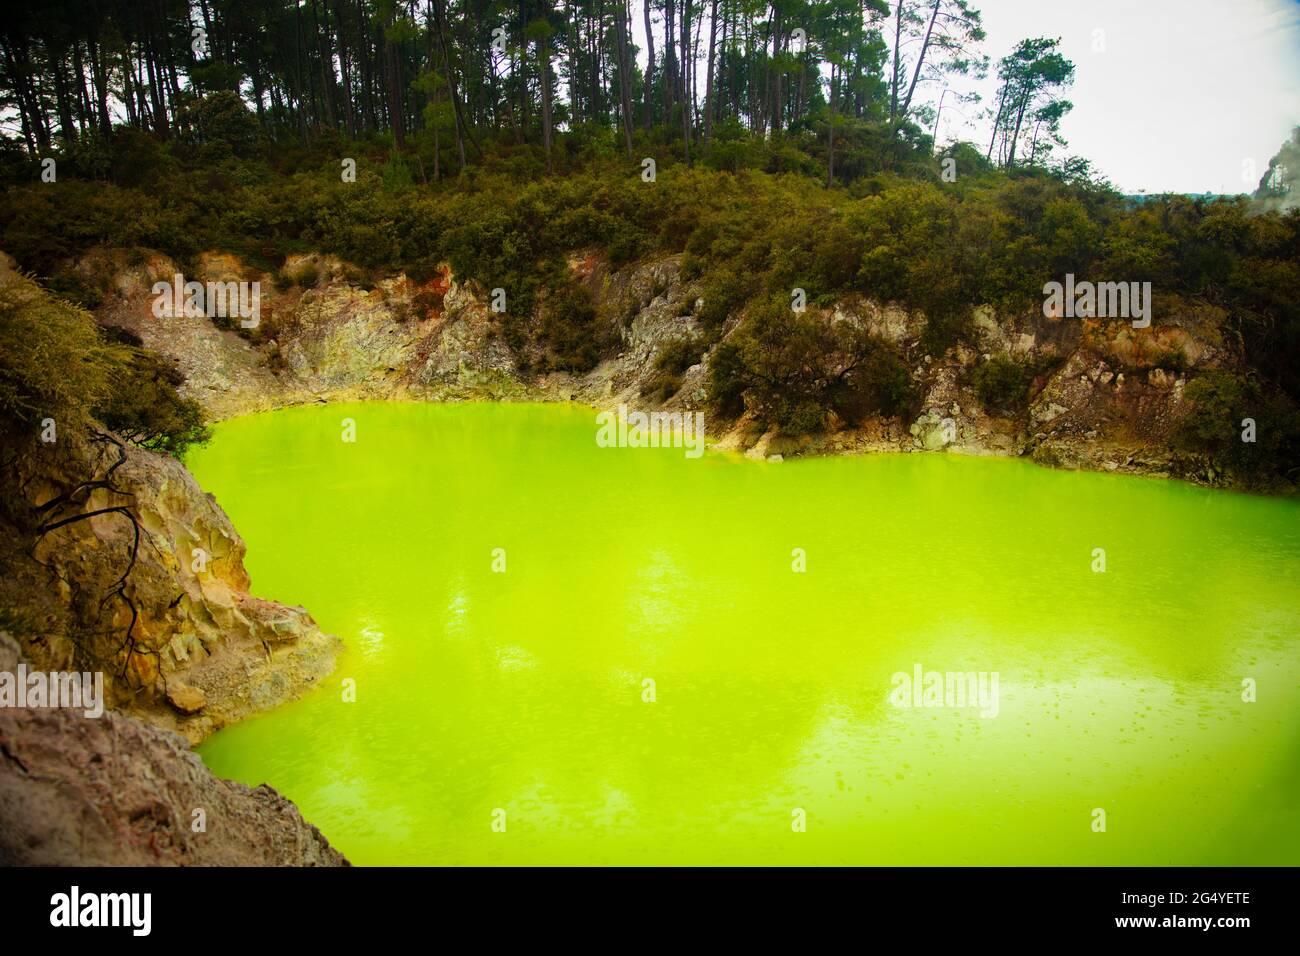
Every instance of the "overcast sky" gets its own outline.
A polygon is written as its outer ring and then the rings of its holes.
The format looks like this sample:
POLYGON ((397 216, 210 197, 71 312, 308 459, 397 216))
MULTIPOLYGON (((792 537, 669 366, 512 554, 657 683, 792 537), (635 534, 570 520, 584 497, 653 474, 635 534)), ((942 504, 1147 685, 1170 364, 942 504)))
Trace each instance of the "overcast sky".
MULTIPOLYGON (((971 0, 982 13, 987 35, 984 50, 995 63, 1023 37, 1061 37, 1061 51, 1077 65, 1076 83, 1067 96, 1076 106, 1061 126, 1072 153, 1086 157, 1123 192, 1252 192, 1269 161, 1300 120, 1300 0, 971 0), (1097 40, 1104 41, 1103 51, 1092 50, 1097 40)), ((986 144, 991 130, 979 107, 965 107, 970 123, 945 106, 939 141, 962 137, 986 144)), ((644 66, 644 30, 639 3, 633 3, 634 30, 644 66)), ((986 102, 996 98, 996 78, 979 85, 986 102)), ((922 90, 928 98, 937 98, 939 89, 922 90)))
MULTIPOLYGON (((1254 190, 1269 161, 1300 120, 1300 1, 1285 0, 973 0, 982 13, 988 39, 985 49, 995 61, 1024 36, 1061 36, 1062 52, 1077 65, 1076 82, 1068 97, 1076 106, 1061 126, 1072 152, 1087 157, 1123 191, 1234 192, 1254 190), (1092 52, 1096 30, 1104 31, 1104 52, 1092 52), (1250 160, 1255 170, 1248 184, 1243 180, 1243 166, 1250 160)), ((961 131, 954 125, 948 135, 970 138, 981 130, 986 142, 989 129, 985 122, 961 131)), ((996 87, 990 79, 985 99, 993 99, 996 87)))

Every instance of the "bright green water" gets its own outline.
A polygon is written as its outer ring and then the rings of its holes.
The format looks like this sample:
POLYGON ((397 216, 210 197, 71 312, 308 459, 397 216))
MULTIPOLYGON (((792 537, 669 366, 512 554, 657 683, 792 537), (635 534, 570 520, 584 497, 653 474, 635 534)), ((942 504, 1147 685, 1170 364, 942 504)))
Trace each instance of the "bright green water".
POLYGON ((760 464, 714 453, 690 461, 678 450, 597 448, 593 412, 572 407, 392 405, 304 407, 227 422, 190 464, 245 536, 256 593, 305 606, 348 645, 332 678, 305 698, 216 734, 199 751, 217 774, 281 789, 356 864, 639 863, 1033 864, 1300 864, 1300 508, 1297 503, 1209 491, 1166 481, 1047 471, 1023 462, 906 454, 760 464), (998 711, 892 706, 893 673, 926 670, 999 672, 998 711), (341 441, 342 418, 356 419, 356 443, 341 441), (1106 549, 1106 573, 1093 572, 1093 548, 1106 549), (793 548, 806 551, 806 572, 792 572, 793 548), (1243 702, 1243 678, 1256 681, 1257 702, 1243 702), (494 548, 505 548, 506 572, 492 571, 494 548), (1106 811, 1106 832, 1093 832, 1094 808, 1106 811), (355 702, 343 701, 343 679, 355 679, 355 702), (655 701, 643 701, 643 679, 654 679, 655 701), (505 810, 505 832, 493 832, 495 809, 505 810), (804 810, 807 832, 794 831, 794 810, 804 810))

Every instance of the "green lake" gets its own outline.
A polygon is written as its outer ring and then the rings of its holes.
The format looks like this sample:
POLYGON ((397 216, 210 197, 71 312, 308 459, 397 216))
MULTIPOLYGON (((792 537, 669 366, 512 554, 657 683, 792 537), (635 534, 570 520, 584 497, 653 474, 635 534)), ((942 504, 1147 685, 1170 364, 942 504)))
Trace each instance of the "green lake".
POLYGON ((198 751, 218 775, 280 789, 355 864, 1300 864, 1300 503, 1203 489, 1171 481, 1047 470, 1022 461, 921 453, 762 463, 712 451, 692 460, 679 449, 598 448, 594 411, 576 406, 360 404, 299 407, 225 422, 188 463, 246 539, 254 593, 305 608, 348 645, 334 674, 308 696, 213 735, 198 751), (976 675, 997 696, 980 705, 897 690, 917 671, 976 675), (343 441, 343 419, 355 421, 355 442, 343 441))

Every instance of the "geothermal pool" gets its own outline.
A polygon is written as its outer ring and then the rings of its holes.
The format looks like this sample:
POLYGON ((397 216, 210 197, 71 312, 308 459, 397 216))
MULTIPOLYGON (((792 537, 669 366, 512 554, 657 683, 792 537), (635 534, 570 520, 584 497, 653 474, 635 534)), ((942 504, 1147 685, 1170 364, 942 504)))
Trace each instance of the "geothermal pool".
POLYGON ((765 463, 712 452, 693 460, 676 448, 598 448, 594 411, 571 406, 360 404, 294 408, 225 422, 188 463, 245 536, 255 593, 306 608, 348 645, 333 676, 304 698, 215 734, 198 751, 219 776, 276 786, 356 864, 1300 864, 1300 503, 1206 490, 1170 481, 1044 470, 1026 462, 914 454, 765 463))

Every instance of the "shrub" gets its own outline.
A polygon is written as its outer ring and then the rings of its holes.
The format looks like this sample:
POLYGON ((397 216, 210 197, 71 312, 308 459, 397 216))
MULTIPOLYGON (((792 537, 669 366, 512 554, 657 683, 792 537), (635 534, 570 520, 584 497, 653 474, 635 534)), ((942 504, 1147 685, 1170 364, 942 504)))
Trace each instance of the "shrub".
POLYGON ((570 280, 559 283, 559 288, 550 294, 542 305, 541 340, 549 349, 549 367, 577 373, 587 372, 599 362, 604 338, 589 290, 583 285, 570 280))
POLYGON ((815 312, 793 313, 783 298, 775 297, 755 307, 730 340, 718 348, 713 360, 710 391, 714 403, 734 409, 739 397, 749 392, 759 413, 790 435, 822 430, 830 411, 853 424, 872 414, 898 415, 914 400, 912 384, 905 365, 886 342, 871 335, 867 329, 845 322, 835 323, 815 312))
POLYGON ((61 430, 81 427, 95 420, 138 445, 180 456, 189 445, 209 439, 202 409, 195 401, 181 397, 175 389, 182 379, 162 358, 131 343, 139 339, 120 330, 102 334, 88 313, 42 290, 27 278, 19 276, 0 281, 0 426, 0 430, 13 436, 49 417, 61 430))
POLYGON ((1184 396, 1193 408, 1180 424, 1174 443, 1183 449, 1205 454, 1222 470, 1234 472, 1248 483, 1263 484, 1277 475, 1293 482, 1300 476, 1300 410, 1282 393, 1269 390, 1254 378, 1223 371, 1211 371, 1197 377, 1188 384, 1184 396), (1254 422, 1254 441, 1245 441, 1246 418, 1254 422))
POLYGON ((96 418, 124 439, 150 449, 180 457, 190 445, 206 443, 211 434, 204 422, 204 411, 196 401, 181 397, 176 390, 184 379, 156 354, 138 348, 126 347, 118 357, 118 368, 109 396, 94 408, 96 418))
POLYGON ((641 396, 655 395, 661 398, 668 398, 680 389, 683 375, 687 369, 700 362, 704 349, 704 343, 697 337, 690 336, 672 340, 663 347, 654 362, 654 373, 641 386, 641 396))
POLYGON ((926 310, 926 322, 919 344, 924 352, 933 356, 943 356, 947 351, 969 335, 971 327, 970 310, 966 308, 936 303, 926 310))
POLYGON ((754 283, 745 281, 736 271, 726 270, 716 273, 705 285, 702 293, 703 305, 699 313, 699 320, 706 330, 713 331, 721 329, 732 313, 738 310, 755 290, 754 283))
POLYGON ((212 158, 218 160, 227 155, 246 156, 254 153, 260 134, 260 128, 256 117, 234 90, 220 90, 201 97, 185 105, 179 113, 178 120, 185 129, 188 142, 209 150, 212 158))
POLYGON ((1036 374, 1031 365, 1006 355, 997 355, 976 366, 970 375, 970 383, 981 403, 988 409, 1008 413, 1016 413, 1026 406, 1028 398, 1028 391, 1036 374))
POLYGON ((15 435, 23 427, 34 428, 44 417, 52 418, 60 429, 76 428, 87 421, 92 407, 110 396, 110 379, 119 366, 114 348, 103 341, 89 313, 49 294, 25 276, 11 276, 0 281, 0 429, 15 435))
POLYGON ((743 394, 748 385, 745 366, 739 346, 732 342, 726 341, 716 346, 710 358, 708 396, 710 404, 724 417, 733 418, 743 413, 743 394))
POLYGON ((704 347, 703 342, 698 337, 688 336, 672 340, 663 347, 655 361, 655 370, 664 371, 679 375, 700 362, 704 347))
POLYGON ((906 415, 917 399, 916 388, 906 363, 888 346, 878 340, 874 340, 859 367, 846 376, 844 386, 834 398, 833 408, 841 418, 851 424, 859 424, 868 417, 874 415, 897 417, 906 415))

